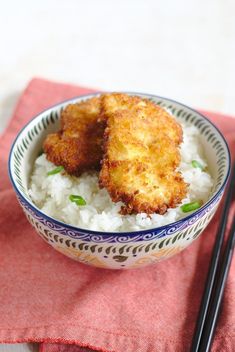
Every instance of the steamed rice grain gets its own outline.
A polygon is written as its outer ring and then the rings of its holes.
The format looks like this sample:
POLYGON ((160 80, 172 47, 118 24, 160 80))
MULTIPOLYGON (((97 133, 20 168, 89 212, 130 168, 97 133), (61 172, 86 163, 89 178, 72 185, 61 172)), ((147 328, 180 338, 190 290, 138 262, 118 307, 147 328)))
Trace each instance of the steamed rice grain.
MULTIPOLYGON (((90 173, 85 173, 78 177, 70 176, 64 172, 59 173, 48 177, 47 173, 55 168, 55 165, 47 160, 44 153, 36 159, 30 183, 29 194, 33 202, 39 208, 46 214, 65 223, 82 228, 99 231, 119 232, 134 231, 159 227, 178 220, 187 215, 181 211, 180 205, 176 208, 168 210, 164 215, 154 214, 150 216, 144 213, 129 215, 120 215, 119 213, 122 203, 113 203, 108 193, 105 189, 99 189, 98 182, 98 173, 94 172, 90 173), (86 200, 86 206, 78 206, 68 199, 71 194, 80 195, 86 200)), ((181 163, 178 169, 182 174, 184 179, 189 185, 189 190, 186 198, 182 201, 181 205, 187 203, 199 200, 205 202, 208 200, 213 183, 212 177, 208 172, 192 166, 192 160, 196 160, 207 170, 207 162, 204 156, 198 129, 193 126, 181 124, 183 129, 183 142, 180 147, 181 157, 181 163)))

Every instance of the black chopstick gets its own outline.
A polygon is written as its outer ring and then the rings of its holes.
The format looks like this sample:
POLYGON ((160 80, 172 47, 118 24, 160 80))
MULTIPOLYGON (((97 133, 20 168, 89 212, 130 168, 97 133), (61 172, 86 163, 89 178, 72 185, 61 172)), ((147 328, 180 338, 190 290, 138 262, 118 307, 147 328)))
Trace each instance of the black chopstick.
POLYGON ((218 279, 216 283, 215 291, 213 293, 213 301, 208 312, 209 313, 207 318, 205 328, 201 340, 200 347, 200 351, 206 352, 210 351, 210 348, 216 324, 223 295, 231 263, 233 255, 235 240, 235 219, 234 217, 232 226, 230 231, 221 265, 221 268, 219 272, 218 279))
POLYGON ((213 287, 215 282, 218 265, 222 248, 228 217, 229 212, 230 208, 233 198, 233 192, 235 185, 235 165, 234 163, 233 168, 232 176, 230 177, 230 181, 226 195, 224 206, 221 218, 222 220, 219 225, 213 250, 210 264, 205 287, 197 321, 191 347, 191 352, 204 351, 199 349, 207 315, 211 297, 213 287))

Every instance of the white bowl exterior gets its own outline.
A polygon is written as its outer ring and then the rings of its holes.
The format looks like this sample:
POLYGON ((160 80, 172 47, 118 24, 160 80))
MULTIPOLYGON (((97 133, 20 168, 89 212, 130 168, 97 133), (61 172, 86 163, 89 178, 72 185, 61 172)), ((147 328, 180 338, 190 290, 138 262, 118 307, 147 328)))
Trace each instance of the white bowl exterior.
POLYGON ((135 268, 168 258, 186 248, 201 233, 213 216, 222 196, 228 174, 230 159, 223 137, 210 123, 199 114, 179 103, 163 98, 139 94, 140 96, 151 99, 161 106, 168 108, 182 121, 188 121, 196 125, 201 130, 201 139, 207 154, 208 163, 215 182, 212 192, 212 199, 200 210, 180 221, 157 229, 128 233, 97 233, 87 230, 75 229, 48 217, 34 206, 28 194, 28 184, 32 166, 42 146, 42 142, 48 133, 55 131, 58 127, 60 113, 64 106, 90 97, 91 96, 77 98, 58 105, 42 113, 30 122, 19 135, 12 149, 9 168, 13 184, 18 194, 18 198, 28 219, 40 236, 61 253, 81 262, 99 267, 117 269, 135 268))
POLYGON ((164 231, 159 233, 151 230, 146 235, 128 236, 110 236, 105 239, 102 236, 90 234, 89 239, 86 233, 85 236, 65 227, 56 225, 53 221, 46 219, 35 212, 19 197, 19 201, 22 206, 27 218, 39 235, 55 249, 69 257, 83 263, 102 268, 117 269, 123 269, 136 268, 164 260, 176 254, 184 249, 196 239, 206 227, 212 218, 216 210, 221 199, 222 194, 217 197, 215 201, 200 214, 182 222, 178 227, 172 227, 168 232, 164 231))

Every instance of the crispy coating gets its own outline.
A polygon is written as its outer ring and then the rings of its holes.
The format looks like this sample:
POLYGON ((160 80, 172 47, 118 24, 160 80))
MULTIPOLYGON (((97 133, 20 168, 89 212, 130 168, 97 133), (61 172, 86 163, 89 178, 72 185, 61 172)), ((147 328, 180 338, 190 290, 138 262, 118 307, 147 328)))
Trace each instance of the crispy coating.
POLYGON ((164 109, 147 99, 144 99, 137 96, 130 96, 126 94, 113 93, 111 94, 106 94, 101 97, 102 102, 101 105, 101 111, 104 119, 106 119, 113 115, 113 113, 118 112, 125 110, 133 111, 132 112, 133 115, 138 115, 138 118, 145 124, 149 123, 155 128, 160 130, 166 134, 176 144, 180 144, 183 139, 183 134, 182 129, 179 123, 164 109), (145 117, 148 116, 148 119, 145 117))
POLYGON ((84 102, 69 105, 62 111, 61 118, 61 128, 59 132, 51 134, 49 134, 44 142, 43 149, 47 156, 47 159, 57 165, 63 166, 68 173, 72 175, 79 175, 83 172, 88 170, 100 168, 100 161, 102 157, 102 145, 105 126, 105 121, 100 115, 100 98, 95 97, 84 102))
POLYGON ((102 96, 101 108, 103 116, 108 119, 107 126, 105 130, 104 155, 99 181, 101 186, 106 188, 114 202, 122 201, 125 205, 121 209, 122 214, 140 213, 144 212, 149 214, 154 213, 164 214, 169 207, 176 207, 186 195, 187 191, 187 185, 184 181, 181 175, 176 169, 180 162, 180 154, 178 146, 182 139, 182 130, 180 125, 163 109, 148 100, 143 99, 122 94, 111 94, 102 96))

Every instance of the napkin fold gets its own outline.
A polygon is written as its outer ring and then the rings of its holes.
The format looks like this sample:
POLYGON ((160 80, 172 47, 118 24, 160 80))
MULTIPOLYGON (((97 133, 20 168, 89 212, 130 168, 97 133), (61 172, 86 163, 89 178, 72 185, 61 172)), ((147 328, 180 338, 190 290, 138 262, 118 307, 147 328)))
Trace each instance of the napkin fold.
MULTIPOLYGON (((52 82, 41 79, 33 79, 22 95, 7 129, 0 138, 0 249, 0 343, 33 342, 42 342, 40 352, 87 352, 91 350, 110 352, 166 352, 188 351, 192 337, 204 285, 212 248, 220 215, 220 209, 203 234, 189 247, 175 257, 146 268, 123 271, 116 271, 93 268, 74 261, 57 252, 40 238, 27 221, 17 201, 7 175, 7 161, 11 144, 22 126, 42 110, 65 99, 92 92, 90 89, 52 82)), ((233 260, 225 292, 222 310, 217 329, 212 351, 235 351, 235 261, 233 260)), ((227 139, 234 158, 235 144, 235 119, 214 113, 204 112, 221 130, 227 139)))

